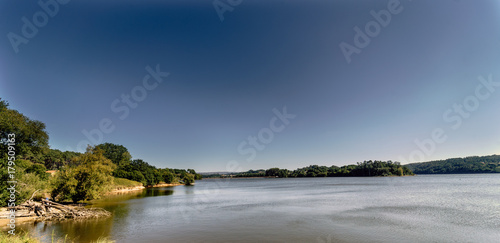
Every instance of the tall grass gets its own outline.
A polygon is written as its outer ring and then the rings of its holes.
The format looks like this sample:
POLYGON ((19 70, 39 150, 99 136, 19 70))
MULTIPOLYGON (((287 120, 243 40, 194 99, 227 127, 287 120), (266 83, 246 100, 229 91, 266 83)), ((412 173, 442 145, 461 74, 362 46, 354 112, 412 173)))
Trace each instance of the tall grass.
POLYGON ((21 234, 11 235, 5 232, 2 232, 0 235, 0 243, 37 243, 41 242, 37 240, 38 239, 33 238, 27 233, 21 234))
MULTIPOLYGON (((41 241, 32 236, 30 236, 28 232, 21 234, 11 235, 5 232, 1 232, 0 235, 0 243, 41 243, 41 241)), ((67 235, 63 238, 56 238, 54 237, 54 233, 52 233, 51 238, 51 243, 72 243, 75 241, 68 239, 67 235)), ((111 240, 107 237, 100 237, 96 240, 89 243, 113 243, 116 241, 111 240)))

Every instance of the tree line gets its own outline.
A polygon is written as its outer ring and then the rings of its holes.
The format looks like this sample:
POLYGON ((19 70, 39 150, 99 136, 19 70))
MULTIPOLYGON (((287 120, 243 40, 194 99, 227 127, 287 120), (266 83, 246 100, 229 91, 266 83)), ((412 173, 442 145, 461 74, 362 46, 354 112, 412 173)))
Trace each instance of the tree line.
POLYGON ((440 160, 418 163, 413 163, 406 165, 409 168, 416 174, 459 174, 482 173, 500 173, 500 155, 491 155, 489 156, 473 156, 462 158, 452 158, 444 160, 440 160))
POLYGON ((245 172, 233 173, 224 175, 218 174, 204 175, 204 177, 273 177, 285 178, 292 177, 345 177, 356 176, 360 177, 369 176, 399 176, 414 175, 412 171, 407 167, 402 165, 399 162, 370 160, 369 161, 359 162, 357 164, 347 165, 340 167, 333 165, 329 167, 325 166, 313 165, 297 169, 292 171, 287 169, 273 168, 265 170, 250 170, 245 172))
POLYGON ((15 167, 16 173, 14 178, 17 182, 15 196, 18 204, 23 202, 36 192, 36 197, 50 195, 55 201, 62 201, 69 200, 75 202, 96 199, 111 188, 115 177, 141 182, 145 186, 152 186, 161 183, 181 183, 189 185, 202 177, 192 169, 182 170, 184 169, 158 168, 140 159, 133 159, 127 148, 121 145, 106 143, 95 146, 89 146, 85 153, 69 151, 63 152, 49 147, 48 142, 49 137, 45 129, 45 123, 31 119, 16 110, 10 109, 8 102, 0 98, 0 206, 6 206, 10 195, 7 189, 10 185, 6 182, 13 179, 8 175, 8 134, 15 134, 15 167), (56 170, 55 176, 49 176, 48 170, 56 170))

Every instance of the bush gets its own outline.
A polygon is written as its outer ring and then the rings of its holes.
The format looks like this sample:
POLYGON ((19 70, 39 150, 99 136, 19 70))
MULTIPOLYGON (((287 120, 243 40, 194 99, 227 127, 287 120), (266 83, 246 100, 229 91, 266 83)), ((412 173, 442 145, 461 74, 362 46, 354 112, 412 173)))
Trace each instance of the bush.
POLYGON ((59 199, 65 200, 70 198, 74 203, 82 200, 90 200, 100 198, 101 194, 107 190, 109 190, 113 181, 112 172, 116 166, 108 159, 103 156, 103 151, 99 149, 91 147, 88 147, 86 153, 74 159, 74 164, 79 165, 73 168, 66 168, 57 173, 57 178, 55 181, 52 196, 55 200, 59 199))
POLYGON ((34 173, 38 176, 43 180, 47 180, 49 178, 49 174, 45 172, 47 171, 44 165, 38 164, 33 164, 25 170, 25 173, 34 173))

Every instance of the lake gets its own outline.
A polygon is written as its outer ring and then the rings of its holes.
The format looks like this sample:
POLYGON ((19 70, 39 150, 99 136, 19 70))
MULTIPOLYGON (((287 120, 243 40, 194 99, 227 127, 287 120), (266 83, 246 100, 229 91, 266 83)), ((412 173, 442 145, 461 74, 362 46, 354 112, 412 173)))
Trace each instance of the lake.
POLYGON ((95 206, 103 207, 113 213, 112 217, 101 220, 73 221, 17 226, 33 233, 48 242, 52 233, 60 237, 66 236, 78 242, 86 242, 106 236, 118 242, 347 242, 500 242, 500 174, 474 174, 470 175, 422 175, 411 177, 294 178, 284 179, 231 179, 221 180, 209 179, 197 181, 196 185, 149 189, 133 194, 115 196, 96 202, 95 206))

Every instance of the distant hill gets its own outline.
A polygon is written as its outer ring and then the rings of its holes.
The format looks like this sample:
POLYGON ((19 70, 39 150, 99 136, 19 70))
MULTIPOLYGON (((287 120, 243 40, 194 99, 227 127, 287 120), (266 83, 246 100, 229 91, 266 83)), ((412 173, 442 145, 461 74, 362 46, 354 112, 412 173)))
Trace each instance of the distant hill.
POLYGON ((452 158, 444 160, 424 162, 418 163, 413 163, 405 165, 407 167, 412 170, 416 174, 459 174, 482 173, 500 173, 500 155, 492 155, 488 156, 474 156, 462 158, 452 158))

